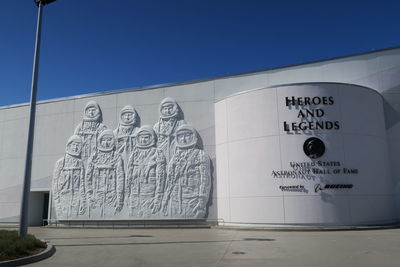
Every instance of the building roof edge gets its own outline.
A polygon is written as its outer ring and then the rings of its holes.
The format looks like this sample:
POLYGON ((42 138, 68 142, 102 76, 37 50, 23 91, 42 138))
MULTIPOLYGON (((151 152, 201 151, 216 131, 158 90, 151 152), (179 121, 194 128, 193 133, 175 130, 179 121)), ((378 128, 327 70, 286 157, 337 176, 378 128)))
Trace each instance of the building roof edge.
MULTIPOLYGON (((107 91, 92 93, 70 96, 65 97, 42 100, 38 101, 37 104, 41 104, 57 102, 65 101, 69 100, 100 96, 130 92, 149 90, 175 86, 180 86, 198 83, 214 81, 224 79, 258 74, 271 71, 284 69, 289 68, 309 65, 319 63, 349 58, 354 57, 363 56, 376 53, 380 53, 388 51, 400 49, 400 46, 394 46, 396 47, 391 47, 375 50, 347 55, 318 60, 276 67, 251 71, 242 72, 234 74, 221 75, 208 78, 204 78, 181 82, 169 83, 146 86, 131 88, 119 89, 107 91)), ((20 104, 15 104, 3 106, 0 107, 0 110, 5 109, 20 107, 29 105, 29 103, 18 103, 20 104)))

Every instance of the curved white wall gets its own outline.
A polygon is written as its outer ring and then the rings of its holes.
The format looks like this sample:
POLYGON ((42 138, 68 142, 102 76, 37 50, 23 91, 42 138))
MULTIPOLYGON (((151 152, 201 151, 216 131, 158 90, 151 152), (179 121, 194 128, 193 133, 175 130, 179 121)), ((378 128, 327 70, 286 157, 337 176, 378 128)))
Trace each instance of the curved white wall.
POLYGON ((218 201, 218 218, 225 223, 276 224, 316 224, 353 225, 387 223, 396 220, 393 191, 388 157, 382 98, 377 92, 367 88, 353 85, 326 83, 309 83, 253 90, 231 96, 215 104, 217 193, 218 201), (301 114, 320 108, 324 114, 322 117, 307 117, 311 121, 326 121, 337 122, 339 129, 284 131, 284 123, 301 123, 301 114), (321 158, 311 159, 303 152, 303 144, 309 137, 316 137, 322 140, 327 148, 321 158), (286 106, 286 97, 304 97, 325 99, 325 104, 314 105, 286 106), (300 171, 310 174, 296 176, 297 178, 273 175, 283 171, 300 171), (353 185, 350 189, 324 189, 328 185, 353 185), (292 168, 291 163, 315 164, 315 167, 292 168), (287 186, 298 186, 305 189, 290 191, 281 190, 287 186), (357 173, 344 173, 344 168, 357 170, 357 173), (331 166, 318 166, 318 162, 331 163, 331 166), (323 190, 315 190, 318 183, 323 190), (320 173, 316 173, 314 169, 318 169, 320 173))

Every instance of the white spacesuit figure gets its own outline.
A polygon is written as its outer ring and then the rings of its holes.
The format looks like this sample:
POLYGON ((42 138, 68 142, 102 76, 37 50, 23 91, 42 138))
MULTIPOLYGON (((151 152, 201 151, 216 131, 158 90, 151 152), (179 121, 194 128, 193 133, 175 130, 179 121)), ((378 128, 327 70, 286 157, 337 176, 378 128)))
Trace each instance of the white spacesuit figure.
POLYGON ((165 157, 168 163, 174 152, 176 147, 175 138, 175 133, 179 126, 185 124, 184 120, 179 118, 180 116, 180 111, 179 107, 177 103, 174 98, 166 97, 160 104, 159 109, 159 113, 160 117, 158 122, 154 126, 154 130, 157 136, 157 148, 163 152, 165 157))
POLYGON ((69 138, 66 147, 66 152, 65 156, 56 162, 53 176, 52 187, 52 195, 58 220, 67 219, 75 219, 82 215, 84 215, 86 211, 86 202, 84 176, 84 167, 81 159, 82 141, 81 136, 74 135, 69 138))
POLYGON ((110 130, 104 130, 98 137, 97 151, 89 158, 87 167, 85 180, 86 182, 87 196, 90 206, 89 205, 90 218, 111 218, 118 215, 123 206, 124 196, 124 181, 125 177, 122 158, 115 150, 115 138, 113 132, 110 130))
POLYGON ((156 149, 156 137, 153 129, 149 126, 143 126, 137 131, 136 144, 128 164, 127 185, 127 200, 130 211, 130 216, 133 216, 143 218, 150 218, 159 217, 158 213, 160 210, 164 191, 164 187, 166 176, 166 161, 162 152, 156 149))
POLYGON ((98 104, 94 101, 87 102, 84 112, 83 120, 76 128, 74 134, 82 137, 83 144, 82 153, 81 157, 86 167, 87 161, 91 154, 95 152, 97 144, 96 145, 98 135, 107 128, 102 122, 102 115, 101 110, 98 104))
POLYGON ((163 211, 171 218, 202 218, 206 215, 207 207, 211 186, 210 160, 207 154, 202 150, 196 148, 198 139, 196 130, 191 125, 181 125, 176 132, 176 136, 177 148, 174 155, 170 161, 167 168, 166 193, 165 191, 162 207, 163 211))
POLYGON ((137 125, 137 112, 133 107, 128 105, 122 108, 120 112, 119 124, 117 128, 113 131, 116 139, 116 151, 120 154, 124 161, 124 167, 126 167, 131 153, 135 144, 136 133, 138 129, 137 125))

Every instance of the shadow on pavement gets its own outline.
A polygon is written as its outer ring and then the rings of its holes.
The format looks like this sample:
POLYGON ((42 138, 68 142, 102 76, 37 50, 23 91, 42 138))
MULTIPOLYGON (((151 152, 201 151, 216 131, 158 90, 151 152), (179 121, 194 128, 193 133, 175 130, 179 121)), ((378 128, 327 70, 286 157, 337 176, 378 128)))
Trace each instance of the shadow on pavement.
POLYGON ((144 237, 154 237, 150 235, 131 235, 129 236, 105 236, 97 237, 99 236, 93 237, 59 237, 61 238, 54 237, 44 238, 47 240, 64 240, 71 239, 69 240, 78 239, 99 239, 116 238, 123 238, 144 237))
POLYGON ((76 247, 83 246, 112 246, 116 245, 120 246, 133 245, 155 245, 176 244, 191 244, 212 243, 220 243, 235 242, 239 242, 243 241, 248 242, 252 241, 263 242, 267 241, 268 242, 275 241, 275 239, 268 239, 248 238, 243 238, 245 239, 235 240, 228 240, 198 241, 175 241, 153 242, 139 242, 131 243, 133 242, 127 243, 107 243, 79 244, 71 244, 55 245, 58 247, 73 247, 78 246, 76 247))

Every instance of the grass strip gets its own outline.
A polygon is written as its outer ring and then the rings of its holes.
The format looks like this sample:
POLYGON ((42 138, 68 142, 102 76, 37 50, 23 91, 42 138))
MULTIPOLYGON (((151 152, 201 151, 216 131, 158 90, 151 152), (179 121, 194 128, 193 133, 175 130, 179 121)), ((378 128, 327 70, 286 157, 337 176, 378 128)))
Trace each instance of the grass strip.
POLYGON ((14 259, 28 256, 36 254, 47 247, 46 243, 38 239, 34 235, 29 234, 24 237, 20 238, 17 231, 0 230, 0 261, 10 260, 14 259))

